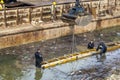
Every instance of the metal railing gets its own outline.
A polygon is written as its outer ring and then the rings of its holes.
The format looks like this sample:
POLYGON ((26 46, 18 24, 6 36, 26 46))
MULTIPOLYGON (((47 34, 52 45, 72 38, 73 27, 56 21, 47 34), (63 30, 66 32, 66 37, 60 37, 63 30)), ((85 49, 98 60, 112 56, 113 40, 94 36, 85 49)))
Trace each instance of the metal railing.
MULTIPOLYGON (((15 26, 17 26, 21 24, 31 23, 33 21, 38 22, 42 20, 43 21, 50 21, 52 16, 51 13, 51 5, 48 5, 44 6, 36 6, 17 8, 8 9, 4 9, 0 11, 0 28, 5 28, 15 26)), ((60 19, 60 17, 62 14, 63 13, 68 11, 70 7, 71 9, 72 5, 73 7, 75 3, 73 1, 72 3, 62 4, 57 4, 56 7, 56 12, 55 16, 56 14, 56 19, 60 19)), ((98 6, 99 8, 98 4, 100 3, 96 2, 92 2, 92 5, 93 7, 97 7, 97 12, 98 10, 98 6)), ((107 9, 108 8, 103 6, 102 5, 106 5, 107 6, 107 4, 103 4, 102 3, 101 7, 100 9, 105 8, 107 9)), ((86 2, 82 4, 85 6, 91 4, 88 2, 86 2)), ((120 4, 117 4, 118 7, 120 4)))

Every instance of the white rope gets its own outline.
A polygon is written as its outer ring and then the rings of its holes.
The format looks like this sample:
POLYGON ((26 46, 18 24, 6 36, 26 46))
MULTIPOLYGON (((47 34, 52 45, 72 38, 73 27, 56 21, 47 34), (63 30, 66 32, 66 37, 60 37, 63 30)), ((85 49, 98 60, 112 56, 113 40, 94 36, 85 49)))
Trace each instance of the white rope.
MULTIPOLYGON (((74 25, 71 25, 72 33, 72 55, 75 51, 76 47, 76 40, 74 30, 74 25)), ((79 64, 76 62, 72 62, 71 65, 71 72, 74 72, 79 64)))

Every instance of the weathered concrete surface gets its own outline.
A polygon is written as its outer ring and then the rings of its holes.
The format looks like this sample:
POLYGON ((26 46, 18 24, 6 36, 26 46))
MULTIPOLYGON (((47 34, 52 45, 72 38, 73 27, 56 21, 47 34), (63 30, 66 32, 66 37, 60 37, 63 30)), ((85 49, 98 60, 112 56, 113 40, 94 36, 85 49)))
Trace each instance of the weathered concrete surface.
MULTIPOLYGON (((0 31, 0 48, 4 48, 8 47, 15 46, 23 44, 25 44, 33 42, 42 41, 55 38, 63 36, 69 35, 73 32, 72 31, 68 24, 64 23, 60 21, 57 21, 53 23, 43 23, 31 25, 24 25, 24 27, 22 26, 17 27, 16 29, 14 28, 6 29, 5 31, 5 29, 0 31)), ((81 26, 76 26, 75 25, 74 30, 76 34, 81 33, 82 33, 95 30, 97 29, 98 30, 104 28, 108 28, 108 27, 120 25, 120 18, 112 18, 114 19, 110 18, 112 19, 107 19, 101 20, 94 22, 89 23, 88 25, 83 27, 81 26)))

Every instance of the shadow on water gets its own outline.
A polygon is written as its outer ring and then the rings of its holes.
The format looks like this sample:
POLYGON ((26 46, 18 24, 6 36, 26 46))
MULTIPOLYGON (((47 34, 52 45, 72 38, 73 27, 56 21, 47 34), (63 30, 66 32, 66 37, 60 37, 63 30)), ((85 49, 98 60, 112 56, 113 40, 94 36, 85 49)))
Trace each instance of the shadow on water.
MULTIPOLYGON (((82 79, 86 80, 99 79, 101 79, 97 77, 101 77, 104 78, 100 80, 102 80, 106 77, 110 75, 108 75, 109 69, 110 71, 112 67, 110 66, 116 66, 114 63, 118 61, 119 63, 120 55, 120 49, 115 51, 107 53, 107 54, 101 57, 98 55, 96 59, 96 55, 82 59, 78 60, 74 62, 68 63, 61 65, 56 66, 52 68, 50 68, 43 70, 38 69, 40 68, 34 68, 36 67, 32 64, 27 65, 22 63, 18 58, 18 56, 12 55, 1 55, 0 58, 0 80, 78 80, 82 79), (99 74, 102 73, 101 75, 99 74), (96 77, 98 78, 95 78, 96 77)), ((119 64, 116 65, 119 66, 120 68, 120 62, 119 64)))

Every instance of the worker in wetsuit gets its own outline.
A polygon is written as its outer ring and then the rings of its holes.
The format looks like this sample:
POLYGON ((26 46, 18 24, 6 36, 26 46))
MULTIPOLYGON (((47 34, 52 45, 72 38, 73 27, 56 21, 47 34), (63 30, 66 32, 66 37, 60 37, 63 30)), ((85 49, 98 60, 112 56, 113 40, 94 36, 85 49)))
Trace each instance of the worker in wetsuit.
POLYGON ((97 49, 95 50, 98 51, 99 51, 101 57, 104 53, 105 55, 105 53, 107 50, 107 46, 102 42, 101 41, 98 45, 97 49))
POLYGON ((80 5, 80 1, 78 0, 76 0, 75 6, 78 7, 80 5))
POLYGON ((43 60, 42 54, 40 53, 40 49, 38 49, 36 53, 35 51, 35 66, 39 68, 41 67, 43 60))
POLYGON ((0 0, 0 9, 1 11, 4 7, 4 0, 0 0))
POLYGON ((94 42, 92 41, 90 41, 87 46, 88 49, 93 49, 94 47, 94 42))

